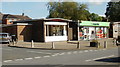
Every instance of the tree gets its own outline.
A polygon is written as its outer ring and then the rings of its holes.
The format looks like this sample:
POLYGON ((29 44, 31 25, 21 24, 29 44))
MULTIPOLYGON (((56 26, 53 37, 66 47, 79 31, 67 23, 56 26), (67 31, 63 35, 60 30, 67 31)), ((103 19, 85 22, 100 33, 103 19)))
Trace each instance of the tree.
POLYGON ((91 13, 89 18, 90 18, 91 21, 102 21, 102 17, 97 14, 93 13, 91 13))
POLYGON ((118 2, 108 2, 107 9, 106 8, 106 13, 105 14, 109 21, 114 21, 112 22, 116 21, 120 21, 120 1, 118 2))
POLYGON ((50 2, 46 5, 48 6, 49 14, 48 18, 63 18, 73 20, 88 20, 89 18, 90 13, 89 12, 87 9, 87 5, 85 4, 80 4, 76 2, 50 2))

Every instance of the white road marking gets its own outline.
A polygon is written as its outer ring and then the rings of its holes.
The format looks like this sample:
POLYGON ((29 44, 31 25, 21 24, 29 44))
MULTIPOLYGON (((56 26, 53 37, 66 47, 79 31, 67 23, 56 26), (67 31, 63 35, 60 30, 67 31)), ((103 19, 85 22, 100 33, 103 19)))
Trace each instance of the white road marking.
POLYGON ((53 55, 59 55, 61 53, 56 53, 53 55))
POLYGON ((61 53, 58 55, 64 55, 66 53, 61 53))
POLYGON ((44 58, 49 57, 51 56, 43 56, 44 58))
POLYGON ((97 51, 99 50, 95 50, 93 51, 97 51))
POLYGON ((107 56, 98 58, 86 60, 85 61, 89 62, 87 61, 92 61, 101 59, 106 58, 113 57, 115 55, 109 55, 111 56, 107 56))
POLYGON ((77 53, 77 51, 72 52, 75 53, 77 53))
POLYGON ((28 52, 37 53, 48 54, 53 54, 51 53, 42 52, 30 51, 26 51, 28 52))
POLYGON ((71 54, 71 52, 67 52, 67 54, 71 54))
POLYGON ((88 51, 92 51, 94 50, 90 50, 88 51))
POLYGON ((33 57, 36 59, 40 58, 42 57, 33 57))
POLYGON ((20 61, 24 59, 22 59, 15 59, 15 61, 20 61))
POLYGON ((83 51, 86 52, 88 52, 88 50, 83 51))
POLYGON ((55 53, 54 55, 50 55, 53 56, 57 56, 55 53))
POLYGON ((32 58, 23 58, 26 60, 30 60, 34 58, 32 58))
POLYGON ((4 60, 6 61, 2 61, 5 62, 9 62, 13 60, 4 60))

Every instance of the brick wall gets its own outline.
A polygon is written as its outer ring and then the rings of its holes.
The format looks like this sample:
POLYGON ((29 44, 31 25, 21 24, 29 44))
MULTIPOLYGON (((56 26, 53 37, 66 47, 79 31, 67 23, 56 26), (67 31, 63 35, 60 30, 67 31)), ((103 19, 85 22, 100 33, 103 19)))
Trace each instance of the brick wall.
POLYGON ((6 25, 10 24, 14 24, 11 22, 10 23, 8 19, 4 19, 2 20, 3 24, 8 24, 6 25))
POLYGON ((17 28, 17 36, 19 41, 31 41, 32 31, 32 26, 30 25, 18 25, 17 28))

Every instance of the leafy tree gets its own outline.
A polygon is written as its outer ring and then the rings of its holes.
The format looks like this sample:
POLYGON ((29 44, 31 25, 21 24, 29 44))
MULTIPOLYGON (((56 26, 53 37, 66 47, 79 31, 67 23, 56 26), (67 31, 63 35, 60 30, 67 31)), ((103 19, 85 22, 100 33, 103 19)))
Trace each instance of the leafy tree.
POLYGON ((118 2, 108 2, 107 9, 106 8, 106 13, 105 14, 109 21, 120 21, 120 1, 118 2))
POLYGON ((90 18, 91 21, 102 21, 102 17, 97 14, 93 13, 91 13, 89 18, 90 18))
POLYGON ((62 18, 74 20, 88 20, 89 18, 90 13, 89 12, 87 9, 87 5, 85 4, 80 4, 76 2, 50 2, 46 5, 48 6, 49 14, 48 18, 62 18))

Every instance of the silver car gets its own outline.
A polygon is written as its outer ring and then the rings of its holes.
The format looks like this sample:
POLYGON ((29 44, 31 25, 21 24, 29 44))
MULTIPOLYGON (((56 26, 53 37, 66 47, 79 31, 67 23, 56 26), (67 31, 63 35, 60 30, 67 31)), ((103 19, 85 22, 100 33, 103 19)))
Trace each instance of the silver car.
POLYGON ((1 43, 5 42, 9 43, 11 41, 11 37, 10 37, 9 33, 0 33, 0 42, 3 42, 1 43))

